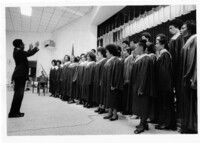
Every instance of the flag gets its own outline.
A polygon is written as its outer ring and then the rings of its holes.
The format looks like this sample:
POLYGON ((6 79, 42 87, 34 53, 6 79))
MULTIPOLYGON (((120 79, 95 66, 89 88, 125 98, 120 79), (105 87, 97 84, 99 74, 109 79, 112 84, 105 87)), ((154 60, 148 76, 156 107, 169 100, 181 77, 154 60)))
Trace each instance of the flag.
POLYGON ((74 44, 72 44, 72 51, 71 56, 74 56, 74 44))

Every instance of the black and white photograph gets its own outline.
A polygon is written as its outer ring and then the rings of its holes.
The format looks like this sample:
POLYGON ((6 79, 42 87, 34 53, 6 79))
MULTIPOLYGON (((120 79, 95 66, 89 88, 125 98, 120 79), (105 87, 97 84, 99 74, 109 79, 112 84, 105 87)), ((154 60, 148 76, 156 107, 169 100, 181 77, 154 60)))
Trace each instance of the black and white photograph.
MULTIPOLYGON (((3 31, 1 47, 2 51, 1 56, 2 92, 2 122, 3 126, 1 131, 4 136, 1 143, 15 141, 15 137, 20 137, 21 142, 26 137, 32 137, 25 142, 31 142, 31 138, 37 136, 62 138, 73 137, 66 142, 107 142, 108 135, 109 142, 132 142, 139 137, 139 143, 141 138, 149 137, 153 139, 165 134, 166 138, 159 141, 161 142, 167 141, 171 136, 181 138, 189 135, 191 143, 198 135, 197 60, 197 44, 198 6, 197 1, 173 3, 165 3, 151 0, 138 3, 138 1, 118 1, 114 2, 96 1, 75 2, 58 0, 52 2, 28 1, 8 3, 4 2, 1 8, 3 13, 1 31, 3 31), (76 141, 76 137, 81 140, 76 141), (82 140, 85 136, 87 140, 82 140)), ((175 142, 185 142, 178 139, 175 142)))

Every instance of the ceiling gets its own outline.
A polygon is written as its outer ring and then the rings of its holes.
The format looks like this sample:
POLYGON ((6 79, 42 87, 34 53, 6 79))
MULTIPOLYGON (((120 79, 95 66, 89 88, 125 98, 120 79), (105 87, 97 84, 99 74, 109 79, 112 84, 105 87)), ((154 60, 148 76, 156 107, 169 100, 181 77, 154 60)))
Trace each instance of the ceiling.
POLYGON ((30 16, 21 15, 20 7, 6 7, 6 29, 7 31, 18 32, 52 32, 58 29, 63 26, 68 24, 79 18, 83 16, 92 10, 93 6, 68 6, 66 7, 32 7, 32 16, 28 17, 30 16))

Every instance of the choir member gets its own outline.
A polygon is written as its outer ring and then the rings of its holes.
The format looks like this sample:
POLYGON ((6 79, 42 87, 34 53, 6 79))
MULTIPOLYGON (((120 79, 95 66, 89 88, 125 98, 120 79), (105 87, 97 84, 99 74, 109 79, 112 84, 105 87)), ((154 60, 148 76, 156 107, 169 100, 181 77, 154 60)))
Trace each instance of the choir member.
POLYGON ((124 60, 125 59, 125 55, 123 55, 124 51, 129 48, 129 42, 126 40, 122 42, 122 50, 121 48, 122 52, 122 59, 124 60))
POLYGON ((132 49, 133 48, 127 48, 126 51, 125 49, 123 54, 125 57, 124 64, 123 79, 124 80, 123 85, 123 91, 122 106, 122 113, 125 114, 130 114, 131 110, 130 112, 130 96, 128 96, 128 89, 130 82, 131 69, 132 69, 133 58, 134 58, 132 54, 131 55, 132 49))
POLYGON ((173 75, 172 79, 173 93, 175 95, 176 99, 176 106, 177 118, 180 119, 180 115, 181 109, 180 105, 181 89, 180 91, 181 83, 181 76, 180 72, 181 68, 181 60, 180 56, 181 54, 181 50, 183 46, 183 39, 181 35, 180 36, 180 31, 182 24, 183 26, 183 21, 179 19, 174 19, 176 20, 172 20, 169 24, 169 31, 172 36, 169 42, 169 51, 172 57, 173 75))
POLYGON ((61 83, 60 78, 61 66, 61 62, 62 61, 58 60, 56 62, 56 66, 55 70, 56 68, 55 73, 55 86, 54 84, 55 88, 55 96, 54 97, 58 98, 60 95, 60 89, 61 83))
POLYGON ((68 69, 67 84, 68 82, 67 91, 68 91, 67 94, 69 98, 69 99, 68 103, 71 104, 71 103, 75 103, 75 102, 74 98, 75 100, 76 90, 76 84, 78 84, 74 81, 74 77, 78 66, 78 60, 75 56, 71 56, 71 62, 69 66, 68 65, 68 69))
POLYGON ((158 110, 157 117, 158 115, 158 125, 155 126, 156 129, 160 129, 161 130, 166 129, 170 129, 174 130, 176 129, 175 114, 174 100, 174 96, 172 93, 172 59, 171 54, 167 51, 168 47, 167 38, 164 34, 160 34, 156 36, 156 49, 158 52, 159 54, 156 63, 156 88, 157 92, 156 95, 156 107, 158 110))
POLYGON ((92 52, 88 52, 87 55, 87 60, 88 62, 85 68, 85 70, 83 78, 83 83, 84 81, 83 88, 83 98, 85 102, 84 107, 90 108, 91 106, 92 108, 93 102, 92 104, 93 93, 94 71, 95 63, 96 59, 96 55, 92 52))
POLYGON ((105 113, 105 109, 103 103, 102 105, 103 97, 100 95, 103 95, 99 92, 101 92, 101 87, 102 87, 101 83, 102 79, 103 67, 107 60, 106 57, 106 52, 105 48, 101 47, 100 46, 97 50, 97 61, 95 65, 94 74, 94 79, 93 94, 94 98, 93 99, 94 102, 99 105, 98 109, 94 111, 97 112, 100 114, 101 114, 105 113))
POLYGON ((82 55, 81 53, 79 64, 77 67, 76 74, 75 72, 74 78, 73 80, 77 83, 76 86, 76 91, 77 89, 76 96, 75 98, 79 101, 78 102, 77 104, 82 104, 82 102, 83 92, 82 94, 83 88, 82 90, 83 86, 83 78, 85 67, 87 64, 87 56, 83 53, 82 55))
POLYGON ((91 52, 96 55, 96 50, 94 49, 92 49, 91 52))
POLYGON ((109 113, 108 115, 103 118, 105 119, 110 119, 110 121, 113 121, 118 119, 117 111, 119 104, 119 91, 123 85, 123 79, 122 81, 123 73, 123 68, 121 67, 121 63, 118 57, 119 53, 115 44, 110 44, 106 46, 106 55, 108 59, 104 66, 103 70, 102 79, 102 84, 101 82, 102 88, 102 93, 104 97, 104 102, 105 108, 109 108, 109 113))
POLYGON ((49 79, 49 92, 52 94, 49 96, 54 96, 55 92, 54 90, 54 86, 55 78, 54 79, 55 75, 55 70, 56 60, 52 60, 51 65, 52 63, 52 66, 50 70, 49 79))
POLYGON ((183 25, 181 29, 181 34, 186 42, 182 49, 182 62, 183 60, 182 67, 182 80, 181 105, 182 114, 181 119, 181 133, 197 133, 197 127, 198 129, 197 122, 197 43, 196 26, 196 22, 191 20, 190 21, 186 21, 183 25))
POLYGON ((136 126, 136 130, 133 133, 138 134, 145 131, 149 129, 147 121, 146 122, 147 118, 153 118, 154 114, 154 110, 152 104, 152 99, 154 96, 153 87, 152 83, 154 79, 153 78, 153 60, 145 52, 147 46, 146 44, 146 40, 141 39, 138 43, 137 46, 135 53, 139 54, 138 55, 135 60, 133 66, 131 74, 129 92, 130 95, 132 100, 132 113, 140 117, 140 124, 136 126))
POLYGON ((63 61, 63 65, 61 73, 61 78, 60 76, 61 82, 61 99, 64 101, 68 100, 67 99, 65 95, 67 94, 65 94, 66 82, 67 78, 66 77, 67 74, 66 74, 68 66, 69 66, 70 62, 70 56, 69 55, 65 55, 63 61))

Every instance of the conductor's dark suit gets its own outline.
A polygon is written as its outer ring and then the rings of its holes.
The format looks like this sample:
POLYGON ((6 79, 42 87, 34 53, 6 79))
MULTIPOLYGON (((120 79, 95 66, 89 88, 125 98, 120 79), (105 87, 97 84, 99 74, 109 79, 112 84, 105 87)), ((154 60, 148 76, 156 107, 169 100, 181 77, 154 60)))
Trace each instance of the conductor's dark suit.
POLYGON ((26 80, 28 76, 29 69, 29 65, 28 62, 27 57, 34 55, 39 49, 38 48, 34 48, 31 50, 26 51, 22 50, 19 48, 14 48, 13 57, 15 61, 16 66, 12 76, 12 82, 13 80, 15 84, 14 91, 14 95, 10 111, 9 115, 10 114, 18 114, 20 113, 20 109, 23 98, 25 85, 26 80))

